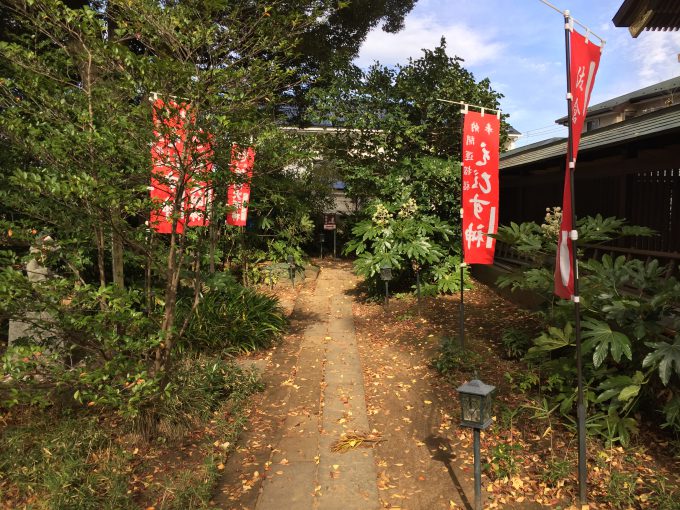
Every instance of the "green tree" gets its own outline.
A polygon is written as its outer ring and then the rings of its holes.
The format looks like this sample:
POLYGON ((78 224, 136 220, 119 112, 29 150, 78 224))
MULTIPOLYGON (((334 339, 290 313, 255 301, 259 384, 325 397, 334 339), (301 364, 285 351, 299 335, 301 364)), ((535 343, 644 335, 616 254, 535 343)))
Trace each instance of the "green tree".
MULTIPOLYGON (((294 9, 284 2, 255 2, 199 0, 171 3, 148 0, 68 3, 57 0, 8 0, 2 8, 11 17, 4 21, 0 48, 0 141, 3 145, 1 191, 3 244, 14 249, 3 252, 3 269, 0 273, 0 308, 4 317, 21 315, 46 333, 7 355, 7 369, 18 383, 7 400, 15 403, 47 386, 60 391, 72 387, 80 400, 115 406, 132 415, 149 408, 171 387, 172 367, 180 351, 176 348, 201 300, 203 274, 216 269, 220 243, 226 244, 235 232, 224 227, 226 186, 233 178, 229 170, 232 144, 262 146, 261 174, 281 172, 300 152, 288 151, 290 159, 275 158, 267 147, 288 136, 276 129, 272 104, 296 80, 293 67, 300 36, 313 27, 322 1, 297 2, 294 9), (151 167, 150 148, 154 138, 150 97, 155 93, 168 104, 189 105, 185 147, 176 164, 179 176, 176 197, 171 205, 173 233, 161 236, 150 233, 145 221, 154 205, 148 197, 151 167), (210 156, 217 169, 210 181, 216 197, 211 226, 180 231, 176 227, 182 215, 182 192, 189 180, 197 177, 196 146, 208 143, 215 149, 210 156), (31 283, 21 271, 22 262, 37 256, 54 274, 42 283, 31 283), (177 319, 179 297, 187 296, 192 304, 180 323, 177 319), (26 255, 27 247, 39 245, 46 232, 55 240, 26 255)), ((172 130, 162 125, 156 127, 167 139, 174 139, 172 130)), ((160 115, 175 116, 179 107, 171 107, 160 115)))
POLYGON ((396 266, 403 270, 412 267, 423 268, 430 284, 440 291, 454 291, 459 285, 460 245, 452 241, 460 236, 459 210, 460 206, 460 164, 456 161, 460 148, 460 106, 444 102, 439 99, 463 101, 495 109, 502 95, 492 90, 488 78, 477 82, 472 74, 463 67, 460 58, 447 56, 444 39, 434 50, 423 50, 423 56, 395 68, 384 67, 377 63, 365 72, 355 67, 339 68, 329 86, 313 91, 310 119, 317 122, 327 122, 338 128, 334 137, 328 137, 325 156, 336 165, 350 195, 362 203, 376 202, 360 215, 348 250, 360 256, 356 269, 368 276, 374 275, 382 259, 392 257, 396 266), (374 220, 376 208, 383 207, 393 215, 411 201, 415 203, 417 212, 406 221, 395 216, 381 227, 374 220), (402 240, 397 243, 394 234, 402 240))

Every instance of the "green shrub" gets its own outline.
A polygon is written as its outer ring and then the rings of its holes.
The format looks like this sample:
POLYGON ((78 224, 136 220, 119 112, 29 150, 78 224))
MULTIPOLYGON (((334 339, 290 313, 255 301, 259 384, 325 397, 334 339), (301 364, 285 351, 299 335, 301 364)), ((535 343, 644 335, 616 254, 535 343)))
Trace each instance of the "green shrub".
MULTIPOLYGON (((657 260, 645 261, 605 255, 598 259, 583 257, 582 253, 579 262, 583 365, 589 420, 588 430, 602 436, 606 441, 627 444, 637 430, 637 415, 643 401, 645 411, 653 413, 660 412, 666 417, 663 425, 677 436, 680 432, 680 332, 680 316, 677 312, 677 304, 680 300, 680 281, 668 276, 657 260)), ((553 275, 550 266, 554 262, 556 245, 555 229, 559 224, 559 211, 546 214, 546 224, 539 226, 532 222, 500 227, 497 239, 510 244, 520 254, 528 255, 535 265, 499 279, 499 286, 534 292, 543 296, 545 307, 536 314, 542 319, 545 330, 527 351, 526 358, 538 363, 547 377, 544 388, 566 418, 573 421, 575 388, 575 334, 573 324, 574 304, 553 296, 553 275)), ((599 216, 579 218, 578 225, 580 243, 602 244, 627 235, 652 235, 649 229, 625 225, 625 220, 604 217, 599 216)), ((515 338, 509 338, 505 342, 514 347, 515 338)))
POLYGON ((553 457, 548 462, 545 469, 541 474, 541 480, 549 486, 552 487, 556 487, 559 482, 569 478, 573 470, 572 464, 565 458, 565 459, 553 457))
MULTIPOLYGON (((253 289, 242 287, 227 275, 212 278, 208 285, 208 289, 192 316, 187 330, 182 341, 185 348, 197 351, 242 353, 250 352, 270 346, 284 331, 286 324, 285 316, 276 299, 257 292, 253 289)), ((183 321, 190 308, 190 301, 186 299, 180 302, 180 316, 183 321)))
POLYGON ((506 356, 511 359, 520 359, 525 356, 529 348, 533 345, 530 336, 525 331, 517 329, 511 328, 503 332, 502 339, 502 343, 506 356))
POLYGON ((473 371, 480 360, 479 354, 461 347, 457 339, 447 338, 443 339, 436 357, 432 360, 431 365, 434 368, 441 374, 445 376, 449 376, 460 370, 473 371))
POLYGON ((522 445, 516 443, 512 444, 508 443, 500 443, 490 448, 488 462, 484 464, 483 468, 493 480, 497 479, 510 478, 518 472, 521 461, 520 459, 523 449, 522 445))

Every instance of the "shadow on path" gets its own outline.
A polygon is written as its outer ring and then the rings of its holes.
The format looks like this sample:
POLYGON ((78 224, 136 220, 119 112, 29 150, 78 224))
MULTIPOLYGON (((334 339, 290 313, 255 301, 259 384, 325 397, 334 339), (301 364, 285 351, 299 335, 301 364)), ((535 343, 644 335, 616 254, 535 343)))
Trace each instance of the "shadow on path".
POLYGON ((429 435, 424 441, 430 452, 433 460, 443 463, 464 506, 468 510, 474 510, 466 495, 464 490, 453 469, 451 463, 455 458, 451 444, 447 438, 433 435, 429 435))

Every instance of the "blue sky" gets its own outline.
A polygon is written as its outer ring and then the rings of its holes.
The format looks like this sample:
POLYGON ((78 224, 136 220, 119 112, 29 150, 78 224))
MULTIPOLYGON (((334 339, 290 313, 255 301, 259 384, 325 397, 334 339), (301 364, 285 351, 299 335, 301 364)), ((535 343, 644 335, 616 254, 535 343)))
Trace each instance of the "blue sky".
MULTIPOLYGON (((465 66, 479 80, 488 76, 494 89, 506 95, 501 103, 504 112, 510 114, 509 122, 524 135, 520 145, 555 136, 565 136, 565 130, 554 124, 554 120, 566 115, 566 87, 563 19, 560 14, 536 0, 420 0, 406 19, 405 28, 397 34, 386 34, 378 28, 369 34, 355 63, 364 68, 376 60, 388 66, 407 62, 408 58, 422 56, 422 48, 434 49, 442 35, 446 37, 448 54, 463 57, 465 66)), ((611 21, 623 0, 551 0, 559 9, 570 9, 573 16, 606 41, 591 100, 591 105, 654 83, 680 75, 680 32, 644 32, 634 40, 626 28, 616 28, 611 21)))

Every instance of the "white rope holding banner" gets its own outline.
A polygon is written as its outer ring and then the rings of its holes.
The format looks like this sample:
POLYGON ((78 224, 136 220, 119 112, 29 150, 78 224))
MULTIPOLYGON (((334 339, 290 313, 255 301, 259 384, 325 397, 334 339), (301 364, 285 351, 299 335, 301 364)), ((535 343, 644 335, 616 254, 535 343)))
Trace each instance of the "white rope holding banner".
POLYGON ((590 34, 600 40, 602 46, 606 45, 606 40, 596 34, 586 25, 582 23, 570 15, 568 10, 563 11, 548 1, 546 0, 538 0, 547 6, 558 12, 564 16, 568 16, 572 22, 580 26, 586 30, 586 40, 590 34))

